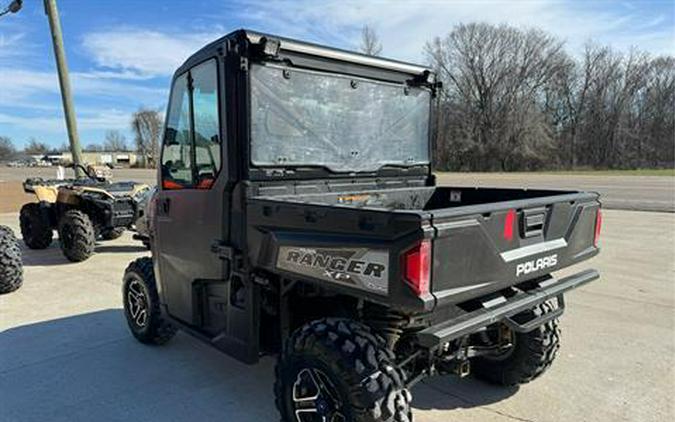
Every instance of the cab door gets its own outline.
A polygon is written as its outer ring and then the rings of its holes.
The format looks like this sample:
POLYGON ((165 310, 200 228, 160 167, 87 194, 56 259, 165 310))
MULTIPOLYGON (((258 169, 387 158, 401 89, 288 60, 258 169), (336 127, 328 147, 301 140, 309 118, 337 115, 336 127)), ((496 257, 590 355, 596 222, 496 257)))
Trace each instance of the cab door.
POLYGON ((162 148, 160 178, 156 214, 156 234, 155 251, 157 270, 161 278, 160 297, 171 316, 193 326, 201 325, 197 282, 223 279, 222 261, 210 250, 214 241, 221 239, 225 218, 222 201, 227 172, 221 169, 224 155, 219 107, 218 61, 214 58, 202 63, 174 79, 162 148))

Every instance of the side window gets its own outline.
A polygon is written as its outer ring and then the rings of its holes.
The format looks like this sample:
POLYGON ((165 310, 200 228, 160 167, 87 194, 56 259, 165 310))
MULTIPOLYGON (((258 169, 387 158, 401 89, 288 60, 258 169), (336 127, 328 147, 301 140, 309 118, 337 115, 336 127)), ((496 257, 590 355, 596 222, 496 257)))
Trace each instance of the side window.
POLYGON ((209 189, 214 182, 221 166, 221 143, 219 131, 218 89, 216 60, 212 59, 197 66, 175 80, 172 90, 171 102, 168 113, 162 156, 162 189, 182 189, 186 188, 209 189))
POLYGON ((219 134, 218 88, 216 60, 213 59, 194 67, 191 71, 193 89, 192 93, 194 124, 195 166, 196 188, 207 189, 211 187, 221 166, 221 142, 219 134))
POLYGON ((168 112, 161 162, 162 185, 163 189, 181 189, 193 186, 192 155, 192 145, 190 133, 190 101, 186 74, 176 79, 172 88, 171 101, 168 112))

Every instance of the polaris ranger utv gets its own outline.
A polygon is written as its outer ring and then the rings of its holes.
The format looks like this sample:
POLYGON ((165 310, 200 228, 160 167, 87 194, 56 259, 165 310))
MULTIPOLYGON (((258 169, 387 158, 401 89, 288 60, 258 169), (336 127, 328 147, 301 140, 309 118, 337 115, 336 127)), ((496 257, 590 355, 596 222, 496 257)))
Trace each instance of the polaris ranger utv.
POLYGON ((143 343, 164 344, 180 329, 251 365, 265 354, 277 354, 275 402, 284 421, 412 421, 410 387, 429 375, 451 373, 463 376, 470 372, 490 382, 509 386, 527 382, 542 374, 555 359, 560 340, 557 319, 564 311, 563 294, 599 277, 592 269, 559 279, 550 273, 597 255, 601 205, 595 192, 437 187, 431 171, 429 126, 432 100, 438 85, 432 72, 421 66, 367 56, 240 29, 212 43, 189 58, 175 73, 167 115, 150 241, 153 256, 131 262, 124 275, 123 293, 125 313, 132 334, 143 343))

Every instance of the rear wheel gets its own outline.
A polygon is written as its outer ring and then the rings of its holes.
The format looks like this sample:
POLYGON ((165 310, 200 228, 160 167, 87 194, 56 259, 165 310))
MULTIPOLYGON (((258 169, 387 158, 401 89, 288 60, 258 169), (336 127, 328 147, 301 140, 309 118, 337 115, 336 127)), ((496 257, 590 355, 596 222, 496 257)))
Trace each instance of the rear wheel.
POLYGON ((277 407, 284 421, 303 422, 373 422, 377 421, 400 422, 412 420, 410 405, 411 395, 405 387, 405 374, 394 362, 394 356, 386 347, 386 342, 364 325, 350 320, 329 318, 312 322, 297 330, 287 341, 276 368, 275 394, 277 407))
POLYGON ((176 333, 176 328, 162 317, 159 305, 159 299, 153 267, 152 258, 144 257, 133 261, 126 269, 123 281, 123 295, 125 316, 130 330, 136 339, 144 344, 162 345, 169 341, 176 333))
POLYGON ((124 233, 125 229, 124 227, 117 227, 119 228, 106 229, 102 230, 100 235, 103 240, 113 240, 118 238, 124 233))
POLYGON ((16 290, 21 287, 23 280, 23 268, 20 248, 12 230, 4 226, 0 226, 0 294, 8 293, 16 290))
MULTIPOLYGON (((503 325, 495 326, 491 331, 491 342, 500 341, 495 338, 506 339, 510 346, 493 355, 481 356, 472 360, 472 372, 479 378, 491 383, 506 386, 512 386, 527 383, 542 375, 551 366, 557 355, 560 345, 560 331, 557 319, 554 319, 527 333, 518 333, 503 325)), ((516 322, 523 323, 542 316, 555 310, 557 305, 550 301, 512 317, 516 322)))
POLYGON ((28 203, 21 208, 20 215, 20 228, 24 243, 31 249, 45 249, 51 244, 53 237, 53 231, 46 211, 37 203, 28 203))
POLYGON ((59 238, 62 251, 65 257, 72 262, 80 262, 86 260, 94 253, 95 243, 95 232, 94 227, 88 215, 81 211, 77 210, 69 210, 62 217, 59 224, 59 238))

